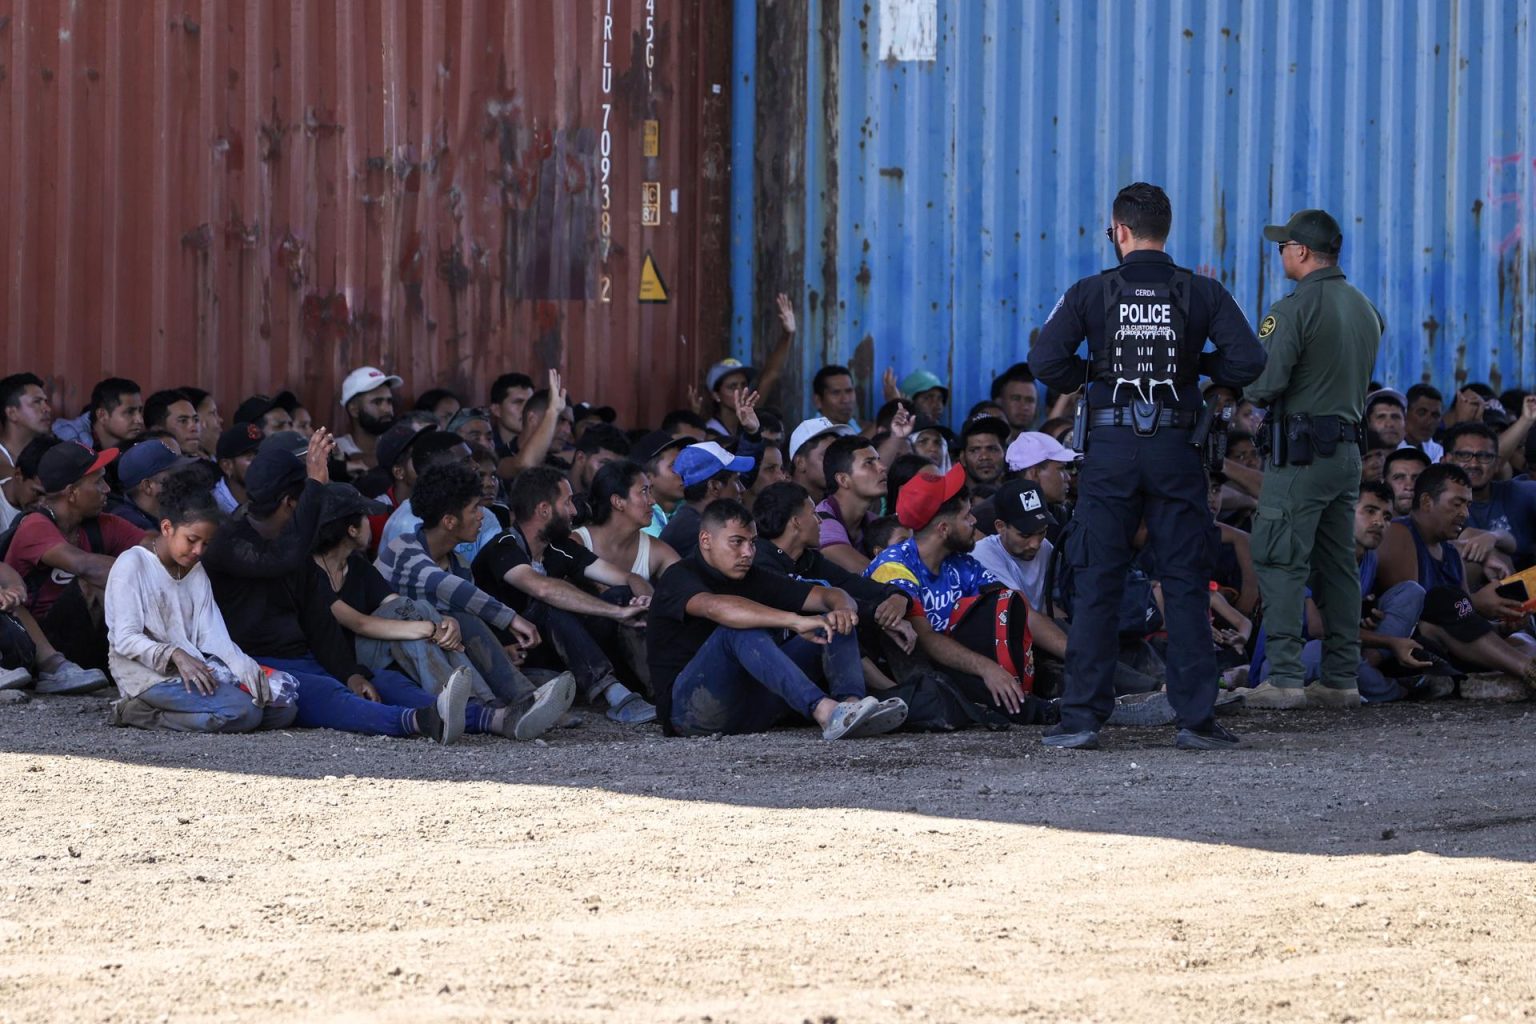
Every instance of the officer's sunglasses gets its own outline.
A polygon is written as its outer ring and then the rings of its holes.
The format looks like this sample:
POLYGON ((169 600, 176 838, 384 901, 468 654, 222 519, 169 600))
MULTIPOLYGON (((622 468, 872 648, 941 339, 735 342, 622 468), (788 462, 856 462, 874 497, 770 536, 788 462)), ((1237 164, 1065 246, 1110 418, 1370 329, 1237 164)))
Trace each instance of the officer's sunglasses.
POLYGON ((1283 255, 1284 250, 1287 246, 1296 245, 1302 244, 1294 241, 1285 241, 1277 244, 1277 251, 1283 255))

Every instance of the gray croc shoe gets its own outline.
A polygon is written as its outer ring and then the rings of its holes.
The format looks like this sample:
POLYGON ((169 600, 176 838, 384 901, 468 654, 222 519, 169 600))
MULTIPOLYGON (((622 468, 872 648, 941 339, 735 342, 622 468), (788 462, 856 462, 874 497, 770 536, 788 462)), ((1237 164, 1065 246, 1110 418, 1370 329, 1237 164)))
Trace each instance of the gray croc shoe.
POLYGON ((909 712, 906 702, 899 698, 888 698, 877 702, 875 712, 848 734, 850 738, 860 738, 881 735, 895 731, 903 725, 909 712))
POLYGON ((839 703, 827 725, 823 729, 823 738, 830 741, 848 738, 858 734, 854 731, 877 712, 879 702, 872 697, 866 697, 858 701, 849 701, 839 703))
POLYGON ((605 715, 608 719, 621 725, 636 726, 656 722, 658 710, 639 693, 631 692, 618 704, 608 709, 605 715))

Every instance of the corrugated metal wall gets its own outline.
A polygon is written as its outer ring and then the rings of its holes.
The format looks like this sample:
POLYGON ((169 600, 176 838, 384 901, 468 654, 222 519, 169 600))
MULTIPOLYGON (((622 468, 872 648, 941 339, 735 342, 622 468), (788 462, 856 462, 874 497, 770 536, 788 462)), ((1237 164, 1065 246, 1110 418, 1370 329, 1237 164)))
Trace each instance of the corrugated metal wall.
MULTIPOLYGON (((1536 50, 1529 0, 1349 0, 1275 3, 1199 0, 810 0, 805 32, 759 36, 794 53, 759 49, 758 61, 800 61, 809 71, 804 106, 780 105, 798 124, 784 160, 803 159, 805 330, 804 374, 825 360, 851 362, 873 392, 884 367, 932 369, 955 384, 957 407, 984 397, 993 372, 1025 356, 1031 336, 1069 282, 1114 262, 1103 232, 1114 191, 1138 178, 1164 185, 1174 202, 1174 258, 1222 279, 1253 319, 1290 287, 1259 230, 1298 208, 1321 205, 1336 214, 1346 231, 1345 270, 1383 309, 1389 328, 1378 373, 1393 384, 1487 380, 1497 386, 1536 385, 1536 50)), ((736 297, 737 349, 768 331, 762 288, 736 297)), ((790 16, 767 4, 758 9, 760 25, 790 16)), ((758 132, 772 133, 759 103, 758 132)))
POLYGON ((6 373, 23 367, 51 376, 62 411, 75 412, 98 377, 117 372, 152 388, 198 382, 229 403, 253 391, 295 386, 324 422, 347 369, 373 362, 405 375, 408 394, 446 384, 481 402, 498 372, 564 366, 573 398, 598 398, 649 420, 679 403, 686 383, 723 350, 729 297, 725 283, 729 11, 707 0, 13 0, 0 5, 1 280, 6 290, 0 323, 6 373), (670 294, 666 305, 638 303, 641 263, 650 251, 670 294), (655 182, 653 217, 643 217, 644 185, 655 182))

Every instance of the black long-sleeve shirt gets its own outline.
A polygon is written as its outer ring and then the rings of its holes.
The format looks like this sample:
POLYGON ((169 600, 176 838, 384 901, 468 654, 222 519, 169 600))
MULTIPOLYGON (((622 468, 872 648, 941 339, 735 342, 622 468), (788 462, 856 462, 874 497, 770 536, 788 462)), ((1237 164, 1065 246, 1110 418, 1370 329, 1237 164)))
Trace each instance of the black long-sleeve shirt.
MULTIPOLYGON (((1257 379, 1267 363, 1265 351, 1235 300, 1217 280, 1195 274, 1191 284, 1185 327, 1188 345, 1202 349, 1208 339, 1216 349, 1200 356, 1200 373, 1222 385, 1241 387, 1257 379)), ((1104 273, 1077 281, 1067 291, 1040 330, 1029 353, 1029 365, 1035 376, 1061 393, 1077 391, 1088 380, 1089 362, 1076 354, 1082 340, 1088 339, 1090 355, 1105 348, 1105 324, 1104 273)), ((1171 279, 1177 265, 1162 251, 1140 250, 1127 254, 1119 268, 1127 282, 1163 283, 1171 279)), ((1114 404, 1114 385, 1096 381, 1089 385, 1089 403, 1094 409, 1114 404)), ((1202 400, 1196 384, 1179 386, 1178 408, 1198 411, 1202 400)))
POLYGON ((232 640, 258 662, 263 657, 292 659, 313 656, 328 674, 343 682, 355 674, 371 680, 372 672, 357 662, 352 646, 332 612, 329 586, 317 587, 311 554, 323 504, 324 486, 312 480, 306 484, 291 522, 275 540, 264 539, 245 516, 233 520, 219 531, 203 559, 232 640))

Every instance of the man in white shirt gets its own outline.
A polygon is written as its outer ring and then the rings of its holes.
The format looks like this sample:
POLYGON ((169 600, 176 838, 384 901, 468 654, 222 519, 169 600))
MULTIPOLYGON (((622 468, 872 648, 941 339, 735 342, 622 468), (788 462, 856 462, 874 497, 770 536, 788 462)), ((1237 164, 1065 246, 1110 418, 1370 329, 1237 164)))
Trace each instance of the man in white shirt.
POLYGON ((977 542, 972 555, 988 570, 1008 587, 1025 595, 1032 610, 1043 608, 1047 572, 1053 548, 1046 535, 1053 521, 1046 509, 1045 497, 1036 483, 1023 479, 1014 479, 1004 484, 994 496, 993 507, 995 534, 977 542))

